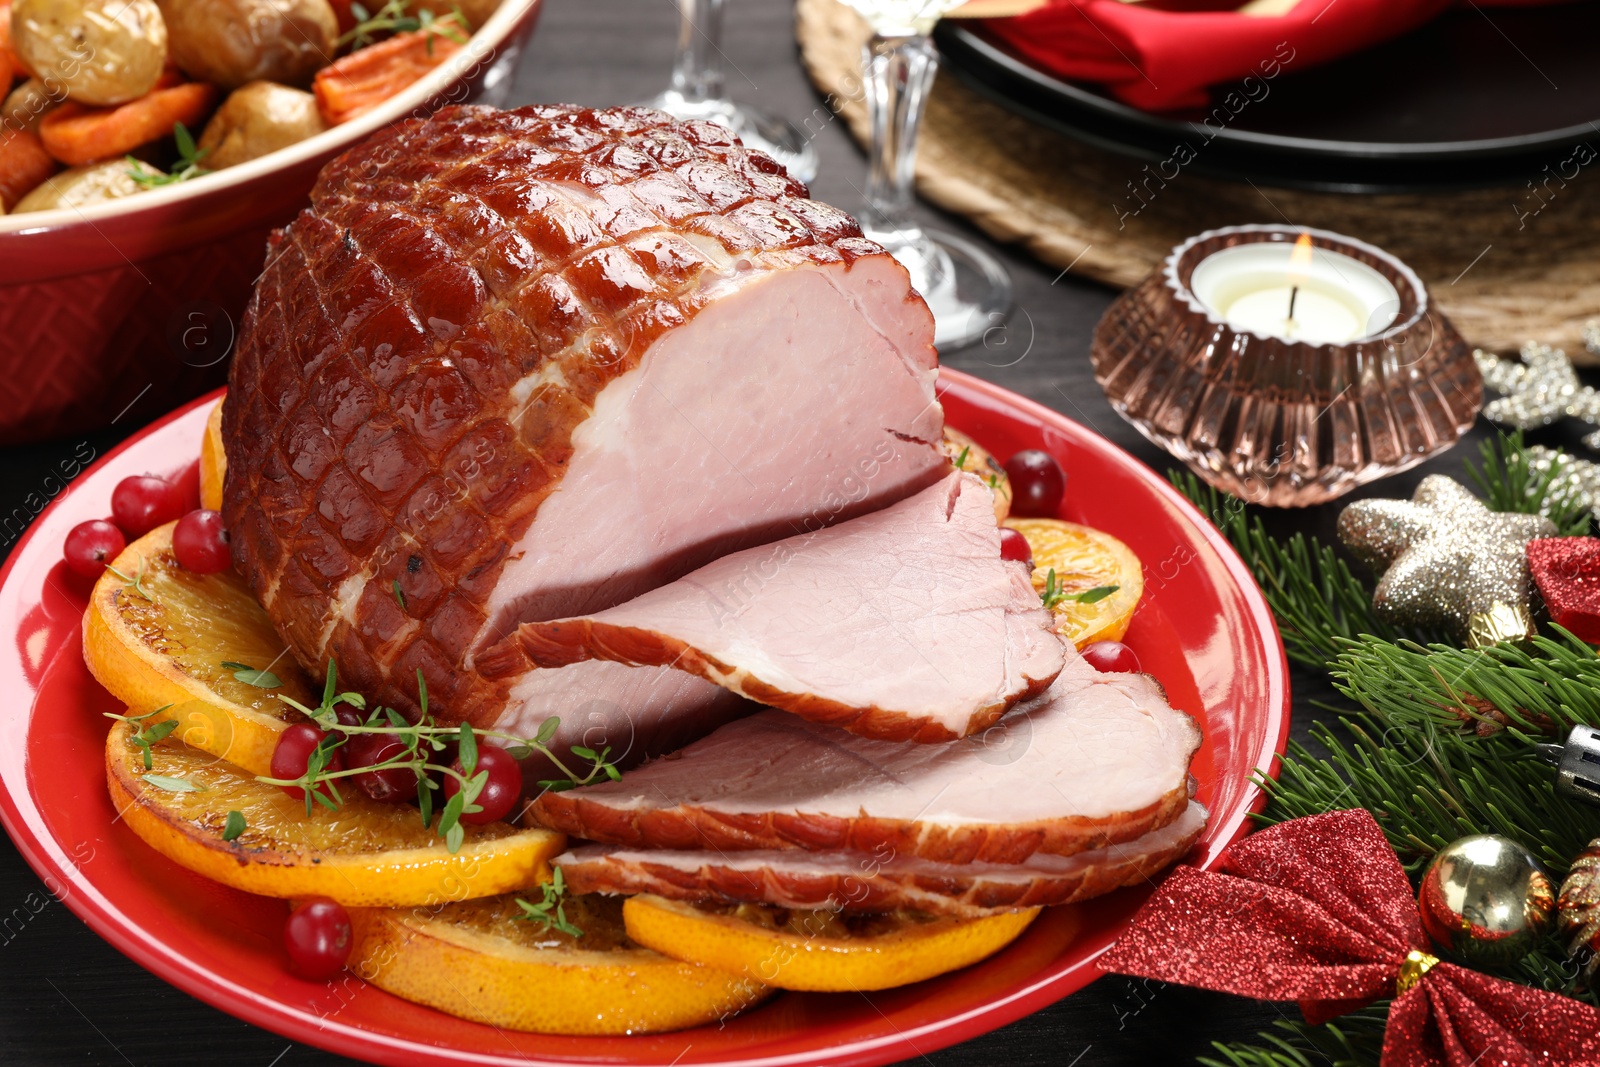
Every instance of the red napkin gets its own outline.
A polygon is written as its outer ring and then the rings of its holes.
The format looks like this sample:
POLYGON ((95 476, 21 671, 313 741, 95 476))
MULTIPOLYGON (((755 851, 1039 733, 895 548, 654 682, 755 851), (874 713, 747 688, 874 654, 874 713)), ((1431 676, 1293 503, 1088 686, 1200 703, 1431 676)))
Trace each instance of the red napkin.
MULTIPOLYGON (((1105 85, 1118 99, 1141 109, 1157 111, 1207 106, 1211 101, 1206 86, 1255 77, 1245 88, 1253 98, 1268 91, 1267 83, 1284 71, 1302 70, 1408 32, 1436 16, 1456 0, 1301 0, 1289 13, 1276 16, 1246 16, 1231 10, 1194 10, 1203 0, 1176 0, 1164 9, 1116 0, 1051 0, 1048 6, 1012 18, 987 20, 988 30, 1039 67, 1066 78, 1105 85)), ((1508 0, 1516 4, 1540 3, 1546 0, 1508 0)))

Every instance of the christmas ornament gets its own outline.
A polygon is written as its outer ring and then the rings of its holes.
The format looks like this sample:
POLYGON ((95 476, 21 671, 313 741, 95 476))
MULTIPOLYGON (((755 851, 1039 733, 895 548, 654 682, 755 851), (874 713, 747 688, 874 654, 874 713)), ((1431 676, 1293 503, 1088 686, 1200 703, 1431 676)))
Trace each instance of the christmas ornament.
POLYGON ((1422 879, 1417 901, 1424 930, 1439 947, 1463 962, 1482 967, 1502 966, 1526 955, 1549 927, 1556 902, 1551 884, 1531 851, 1507 837, 1489 834, 1461 838, 1438 852, 1422 879))
POLYGON ((1358 809, 1298 818, 1267 828, 1231 846, 1214 873, 1179 866, 1161 883, 1122 936, 1098 961, 1103 970, 1274 1000, 1296 999, 1309 1022, 1322 1023, 1383 997, 1392 997, 1381 1058, 1382 1067, 1462 1067, 1468 1063, 1515 1067, 1600 1061, 1600 1011, 1571 998, 1495 978, 1437 958, 1428 943, 1406 874, 1371 814, 1358 809))
POLYGON ((1561 935, 1568 942, 1568 954, 1575 957, 1586 952, 1588 957, 1584 964, 1584 973, 1592 977, 1600 966, 1600 839, 1595 839, 1573 860, 1568 874, 1561 886, 1558 901, 1558 918, 1561 935))
POLYGON ((1530 603, 1526 545, 1531 539, 1556 535, 1555 525, 1544 516, 1492 512, 1460 483, 1439 474, 1423 478, 1411 500, 1369 499, 1349 504, 1338 517, 1338 536, 1348 549, 1381 575, 1372 602, 1378 616, 1391 624, 1446 631, 1458 640, 1474 646, 1529 636, 1535 632, 1530 603))
POLYGON ((1600 464, 1572 456, 1567 453, 1538 446, 1526 446, 1525 451, 1529 470, 1537 477, 1542 477, 1559 459, 1561 468, 1552 483, 1553 497, 1573 497, 1587 508, 1596 519, 1600 519, 1600 464))
POLYGON ((1600 644, 1600 538, 1586 537, 1535 539, 1529 542, 1526 550, 1529 571, 1553 622, 1590 644, 1600 644))
MULTIPOLYGON (((1575 369, 1563 350, 1530 341, 1521 348, 1521 362, 1503 359, 1481 350, 1475 350, 1474 356, 1487 388, 1504 395, 1484 405, 1484 417, 1502 425, 1525 429, 1547 426, 1563 417, 1574 417, 1592 425, 1600 425, 1600 392, 1579 383, 1575 369)), ((1600 450, 1600 430, 1583 438, 1586 447, 1600 450)), ((1597 351, 1592 341, 1588 348, 1597 351)))
POLYGON ((1534 746, 1537 755, 1551 765, 1557 767, 1557 776, 1554 788, 1558 795, 1592 804, 1600 804, 1600 730, 1584 724, 1573 727, 1564 745, 1545 743, 1534 746))

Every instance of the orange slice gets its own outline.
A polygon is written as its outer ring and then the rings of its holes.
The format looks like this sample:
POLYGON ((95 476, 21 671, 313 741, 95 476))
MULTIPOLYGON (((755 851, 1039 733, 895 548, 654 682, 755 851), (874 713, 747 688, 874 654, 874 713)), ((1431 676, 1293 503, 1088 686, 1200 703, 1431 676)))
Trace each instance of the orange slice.
POLYGON ((666 1031, 715 1022, 771 996, 772 989, 742 976, 674 960, 632 943, 624 931, 619 898, 574 896, 564 903, 568 921, 584 931, 580 938, 518 919, 514 896, 447 904, 436 911, 361 909, 351 912, 354 945, 348 968, 361 978, 392 994, 457 1016, 508 1029, 572 1035, 620 1035, 666 1031))
POLYGON ((975 963, 995 953, 1016 938, 1039 913, 1037 908, 967 920, 928 917, 906 912, 859 916, 830 911, 794 911, 763 905, 697 906, 646 894, 628 899, 622 909, 630 938, 667 956, 750 977, 783 989, 829 992, 878 990, 913 983, 975 963))
POLYGON ((105 751, 108 788, 124 823, 156 851, 195 873, 243 891, 274 897, 326 896, 348 906, 387 907, 439 903, 505 893, 548 877, 548 859, 564 848, 564 835, 543 829, 520 830, 502 822, 467 827, 463 845, 452 855, 436 832, 423 826, 418 810, 408 805, 378 803, 348 784, 341 791, 344 801, 336 811, 315 804, 309 816, 303 802, 193 748, 163 740, 148 747, 152 765, 146 766, 131 723, 118 721, 111 730, 105 751), (231 841, 222 839, 233 811, 242 816, 244 829, 231 841))
POLYGON ((1022 533, 1031 546, 1035 566, 1031 581, 1043 596, 1053 569, 1057 589, 1064 594, 1054 606, 1058 633, 1079 648, 1098 640, 1120 640, 1126 633, 1144 588, 1141 562, 1121 540, 1093 528, 1052 518, 1009 519, 1004 524, 1022 533), (1090 603, 1076 599, 1079 595, 1115 585, 1116 591, 1090 603))
POLYGON ((998 521, 1004 520, 1010 512, 1013 491, 1004 468, 996 458, 965 434, 946 426, 940 448, 952 465, 961 470, 972 473, 985 481, 994 493, 996 517, 998 521))
POLYGON ((319 702, 306 678, 242 580, 231 570, 201 576, 180 566, 170 545, 174 524, 161 527, 128 546, 96 583, 84 620, 84 652, 89 669, 103 686, 138 714, 165 707, 151 722, 172 718, 180 723, 176 736, 186 743, 261 776, 269 773, 272 749, 285 725, 305 718, 278 700, 285 695, 311 707, 319 702), (227 662, 271 672, 273 686, 247 684, 227 662))
POLYGON ((205 509, 220 511, 222 506, 222 489, 226 468, 226 460, 221 437, 222 398, 212 408, 208 417, 202 442, 199 468, 201 505, 205 509))

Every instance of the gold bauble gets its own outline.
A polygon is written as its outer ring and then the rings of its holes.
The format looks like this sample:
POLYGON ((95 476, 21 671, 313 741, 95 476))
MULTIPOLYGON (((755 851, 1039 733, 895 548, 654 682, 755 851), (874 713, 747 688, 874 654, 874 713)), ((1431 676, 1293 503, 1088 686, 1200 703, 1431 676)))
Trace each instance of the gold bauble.
POLYGON ((1418 897, 1423 927, 1440 949, 1462 962, 1478 967, 1506 965, 1528 954, 1550 926, 1555 906, 1554 888, 1529 849, 1501 835, 1475 835, 1456 840, 1438 853, 1424 875, 1418 897))

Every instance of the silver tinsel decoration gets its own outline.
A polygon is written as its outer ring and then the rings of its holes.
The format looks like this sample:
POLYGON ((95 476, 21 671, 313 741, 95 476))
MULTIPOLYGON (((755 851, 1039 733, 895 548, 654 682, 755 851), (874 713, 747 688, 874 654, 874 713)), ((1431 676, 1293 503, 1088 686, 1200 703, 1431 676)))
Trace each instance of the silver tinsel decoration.
POLYGON ((1525 450, 1530 471, 1536 476, 1542 477, 1556 461, 1560 460, 1560 472, 1552 482, 1552 489, 1560 495, 1573 497, 1582 503, 1596 519, 1600 521, 1600 464, 1541 446, 1528 446, 1525 450))
POLYGON ((1492 512, 1463 485, 1441 474, 1424 477, 1411 500, 1367 499, 1348 504, 1338 519, 1338 537, 1351 552, 1381 575, 1372 602, 1378 617, 1398 625, 1447 631, 1458 640, 1474 646, 1529 636, 1535 632, 1526 549, 1529 540, 1557 535, 1556 525, 1544 516, 1492 512))
MULTIPOLYGON (((1491 353, 1475 350, 1474 355, 1486 387, 1503 396, 1486 404, 1482 413, 1491 421, 1514 428, 1531 429, 1549 425, 1564 417, 1577 418, 1591 425, 1600 426, 1600 391, 1579 383, 1574 366, 1563 350, 1529 341, 1521 348, 1521 362, 1501 358, 1491 353)), ((1586 346, 1592 352, 1600 352, 1600 324, 1591 321, 1585 329, 1586 346)), ((1600 451, 1600 430, 1583 437, 1584 445, 1600 451)))

